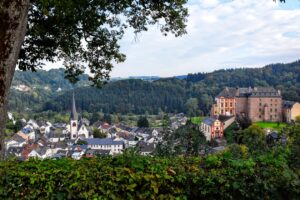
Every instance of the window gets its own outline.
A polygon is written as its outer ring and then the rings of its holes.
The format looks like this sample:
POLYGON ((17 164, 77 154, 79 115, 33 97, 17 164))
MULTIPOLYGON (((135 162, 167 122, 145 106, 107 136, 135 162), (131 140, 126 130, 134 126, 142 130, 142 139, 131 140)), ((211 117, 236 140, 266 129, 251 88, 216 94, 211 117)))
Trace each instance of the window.
POLYGON ((261 115, 259 115, 259 118, 261 118, 261 115))
POLYGON ((226 107, 228 107, 228 103, 226 101, 225 106, 226 107))
POLYGON ((273 111, 271 107, 270 112, 272 112, 273 111))
POLYGON ((271 121, 273 117, 271 114, 270 117, 271 121))
POLYGON ((273 99, 270 100, 273 101, 273 99))
POLYGON ((234 104, 230 103, 230 107, 234 106, 232 105, 234 104))
POLYGON ((275 112, 277 112, 277 108, 276 107, 275 112))
POLYGON ((259 103, 259 106, 263 105, 261 104, 263 103, 259 103))
POLYGON ((221 103, 221 107, 225 106, 224 105, 224 103, 221 103))

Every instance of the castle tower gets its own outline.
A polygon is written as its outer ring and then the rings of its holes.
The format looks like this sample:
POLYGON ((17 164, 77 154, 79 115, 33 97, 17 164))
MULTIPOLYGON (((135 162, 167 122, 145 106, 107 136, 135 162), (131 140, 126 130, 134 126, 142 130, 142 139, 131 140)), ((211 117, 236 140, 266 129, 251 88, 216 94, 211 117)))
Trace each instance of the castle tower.
POLYGON ((72 139, 76 139, 78 135, 78 114, 76 110, 75 98, 74 91, 73 93, 72 104, 72 108, 70 118, 70 138, 72 139))

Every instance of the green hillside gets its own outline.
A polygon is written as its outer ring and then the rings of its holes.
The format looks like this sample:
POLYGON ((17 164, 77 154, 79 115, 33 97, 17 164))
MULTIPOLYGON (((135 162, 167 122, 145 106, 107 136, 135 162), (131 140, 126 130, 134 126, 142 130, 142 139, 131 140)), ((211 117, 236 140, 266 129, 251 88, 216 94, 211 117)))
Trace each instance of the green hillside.
MULTIPOLYGON (((288 64, 274 64, 261 68, 245 68, 220 70, 209 73, 190 74, 183 80, 176 78, 161 79, 154 81, 148 81, 136 79, 130 79, 110 82, 101 89, 98 89, 88 86, 88 79, 87 75, 82 76, 80 82, 74 86, 79 109, 83 111, 93 112, 100 111, 111 113, 115 113, 156 114, 161 111, 170 112, 187 112, 186 102, 191 98, 196 98, 198 101, 198 106, 199 110, 194 113, 208 114, 215 97, 225 86, 237 87, 272 86, 281 91, 285 100, 300 101, 300 61, 288 64)), ((64 73, 63 69, 55 69, 48 71, 41 70, 36 73, 18 71, 14 79, 13 86, 24 84, 32 88, 29 92, 22 92, 12 89, 10 101, 10 110, 22 110, 23 112, 25 108, 35 112, 51 110, 58 111, 67 111, 70 107, 71 90, 72 86, 68 81, 64 79, 64 73), (60 92, 57 91, 58 87, 62 89, 60 92)))

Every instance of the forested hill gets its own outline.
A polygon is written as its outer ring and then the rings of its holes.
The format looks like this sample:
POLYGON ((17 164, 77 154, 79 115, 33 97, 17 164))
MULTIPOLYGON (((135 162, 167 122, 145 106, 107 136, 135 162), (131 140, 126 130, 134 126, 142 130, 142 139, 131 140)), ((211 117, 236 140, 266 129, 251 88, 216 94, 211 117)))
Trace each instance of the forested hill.
POLYGON ((233 69, 221 70, 215 71, 211 73, 206 73, 188 74, 187 81, 191 83, 200 85, 204 85, 210 88, 223 88, 227 86, 231 87, 235 87, 237 86, 241 87, 258 86, 272 86, 278 89, 282 90, 284 98, 291 100, 298 101, 300 100, 300 60, 295 62, 287 64, 273 64, 266 66, 262 68, 249 68, 233 69))
MULTIPOLYGON (((147 112, 151 114, 156 113, 163 110, 167 112, 184 112, 184 104, 186 100, 186 94, 185 81, 175 80, 170 81, 162 80, 151 82, 134 79, 129 79, 109 83, 101 89, 87 87, 79 88, 75 90, 77 105, 80 109, 90 112, 98 111, 102 111, 106 113, 123 113, 121 114, 132 113, 143 114, 147 112)), ((43 110, 63 111, 70 108, 71 92, 70 91, 58 97, 54 100, 49 102, 44 105, 43 110)))
MULTIPOLYGON (((197 109, 195 113, 208 113, 214 98, 225 86, 238 87, 261 86, 272 86, 282 91, 284 99, 296 101, 300 101, 300 61, 287 64, 274 64, 261 68, 253 68, 220 70, 208 73, 189 74, 186 79, 182 80, 178 78, 160 79, 152 82, 135 79, 122 80, 108 83, 101 89, 92 88, 87 85, 87 76, 82 76, 82 81, 78 83, 75 90, 78 107, 83 111, 93 112, 100 111, 112 113, 133 113, 142 114, 146 112, 150 114, 156 114, 160 111, 171 112, 184 112, 197 109)), ((51 110, 58 111, 66 111, 70 109, 70 105, 71 93, 70 88, 73 86, 63 79, 63 68, 35 73, 27 72, 17 72, 14 81, 14 85, 21 84, 28 85, 32 90, 28 92, 20 92, 12 89, 10 101, 10 110, 22 111, 26 108, 35 112, 51 110), (64 88, 59 92, 56 91, 58 87, 64 88), (39 87, 50 86, 48 90, 39 87)))
MULTIPOLYGON (((44 70, 37 70, 36 72, 26 71, 21 71, 17 70, 15 73, 13 81, 13 86, 21 85, 25 85, 30 87, 33 88, 49 87, 49 89, 56 90, 59 88, 63 89, 61 90, 67 89, 65 90, 70 89, 74 87, 68 80, 64 78, 65 76, 63 67, 59 69, 52 69, 48 71, 44 70)), ((88 79, 88 75, 84 74, 85 75, 80 76, 80 80, 75 86, 75 87, 79 87, 88 85, 89 84, 88 79)))

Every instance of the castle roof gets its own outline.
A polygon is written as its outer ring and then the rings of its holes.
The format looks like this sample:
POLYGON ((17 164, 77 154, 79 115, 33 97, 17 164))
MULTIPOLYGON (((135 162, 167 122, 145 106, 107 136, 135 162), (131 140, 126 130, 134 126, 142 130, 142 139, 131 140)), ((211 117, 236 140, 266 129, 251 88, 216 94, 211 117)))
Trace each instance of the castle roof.
POLYGON ((227 87, 222 91, 221 91, 217 98, 223 97, 225 98, 244 97, 281 97, 281 93, 272 87, 258 87, 250 88, 252 87, 246 88, 231 88, 227 87))
POLYGON ((236 88, 226 87, 225 89, 221 91, 217 97, 220 98, 218 97, 233 98, 236 96, 237 89, 236 88))

